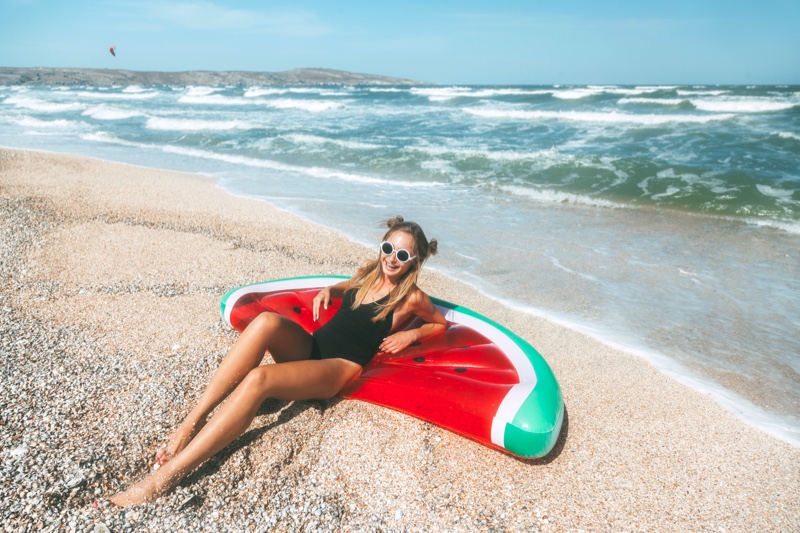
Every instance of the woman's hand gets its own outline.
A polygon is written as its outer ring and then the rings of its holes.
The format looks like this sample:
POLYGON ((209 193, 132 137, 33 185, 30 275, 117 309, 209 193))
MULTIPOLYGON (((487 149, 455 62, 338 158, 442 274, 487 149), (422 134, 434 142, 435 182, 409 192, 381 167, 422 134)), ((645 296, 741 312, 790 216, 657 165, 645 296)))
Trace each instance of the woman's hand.
POLYGON ((385 338, 378 349, 384 352, 395 354, 403 350, 417 340, 417 334, 412 331, 399 331, 385 338))
POLYGON ((320 305, 322 305, 324 309, 327 309, 330 303, 331 299, 330 288, 326 287, 321 290, 315 297, 313 301, 313 317, 314 321, 319 321, 319 315, 320 305))

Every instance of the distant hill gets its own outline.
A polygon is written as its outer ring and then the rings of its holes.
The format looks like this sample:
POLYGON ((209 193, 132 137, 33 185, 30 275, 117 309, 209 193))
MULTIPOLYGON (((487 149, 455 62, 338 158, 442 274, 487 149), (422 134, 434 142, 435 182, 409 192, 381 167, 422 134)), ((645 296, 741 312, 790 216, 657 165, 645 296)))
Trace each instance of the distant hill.
POLYGON ((255 85, 320 85, 329 84, 352 85, 388 85, 421 84, 413 80, 319 68, 303 68, 280 72, 218 71, 152 72, 105 69, 62 68, 26 68, 0 67, 0 85, 79 85, 96 86, 119 85, 202 85, 206 86, 255 85))

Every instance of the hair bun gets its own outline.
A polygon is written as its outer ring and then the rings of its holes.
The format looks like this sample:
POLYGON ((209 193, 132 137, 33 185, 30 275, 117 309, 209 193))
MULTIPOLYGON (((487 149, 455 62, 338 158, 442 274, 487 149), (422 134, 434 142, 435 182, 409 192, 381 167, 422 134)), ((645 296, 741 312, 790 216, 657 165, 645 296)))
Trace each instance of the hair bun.
POLYGON ((388 228, 392 228, 399 224, 403 223, 404 222, 404 218, 400 215, 396 215, 396 216, 386 221, 386 225, 388 228))
POLYGON ((437 239, 434 238, 429 241, 428 246, 429 244, 429 255, 436 255, 438 251, 438 243, 437 239))

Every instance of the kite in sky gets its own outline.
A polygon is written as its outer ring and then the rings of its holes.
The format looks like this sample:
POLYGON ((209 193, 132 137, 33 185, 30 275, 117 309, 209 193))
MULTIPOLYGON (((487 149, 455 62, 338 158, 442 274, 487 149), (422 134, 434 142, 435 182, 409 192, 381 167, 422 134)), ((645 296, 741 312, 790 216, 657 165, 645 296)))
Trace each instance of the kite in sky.
POLYGON ((116 47, 117 46, 113 45, 109 48, 109 53, 110 51, 111 55, 115 57, 116 55, 115 51, 116 47))

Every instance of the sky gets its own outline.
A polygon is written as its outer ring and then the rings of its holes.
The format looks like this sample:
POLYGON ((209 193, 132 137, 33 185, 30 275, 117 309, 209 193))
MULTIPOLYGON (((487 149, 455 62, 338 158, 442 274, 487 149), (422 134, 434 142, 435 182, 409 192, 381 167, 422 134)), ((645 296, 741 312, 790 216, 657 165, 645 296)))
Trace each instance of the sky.
POLYGON ((402 1, 298 0, 279 2, 263 0, 0 0, 0 67, 34 67, 114 68, 144 71, 235 70, 276 72, 305 67, 328 68, 447 84, 800 84, 800 0, 671 0, 665 3, 639 0, 446 0, 402 1), (115 44, 116 58, 108 51, 115 44))

